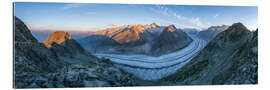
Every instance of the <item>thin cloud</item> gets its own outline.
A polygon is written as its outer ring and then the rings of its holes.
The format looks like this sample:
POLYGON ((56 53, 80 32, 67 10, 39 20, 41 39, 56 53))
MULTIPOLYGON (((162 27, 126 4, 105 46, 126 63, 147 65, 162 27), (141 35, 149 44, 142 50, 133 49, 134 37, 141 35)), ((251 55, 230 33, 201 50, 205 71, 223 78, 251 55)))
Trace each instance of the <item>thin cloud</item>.
POLYGON ((84 6, 84 4, 75 3, 77 4, 74 3, 72 4, 67 4, 63 7, 61 8, 64 9, 77 8, 84 6))
POLYGON ((178 19, 187 19, 187 18, 179 14, 177 14, 177 13, 170 10, 168 10, 170 9, 166 7, 161 5, 158 5, 156 6, 158 10, 155 11, 161 14, 166 16, 170 16, 174 17, 178 19))
POLYGON ((86 12, 83 14, 88 15, 93 15, 98 13, 95 12, 86 12))
POLYGON ((161 5, 157 5, 156 8, 152 8, 152 12, 153 11, 157 13, 161 14, 165 16, 171 16, 168 11, 168 8, 161 5))
POLYGON ((197 28, 202 29, 206 28, 202 23, 200 19, 201 18, 196 17, 198 18, 191 18, 190 21, 193 25, 195 25, 197 28))
POLYGON ((187 19, 187 18, 181 15, 174 13, 173 12, 173 16, 178 19, 187 19))
MULTIPOLYGON (((207 28, 202 24, 202 20, 201 22, 200 18, 186 17, 173 11, 166 7, 161 5, 157 5, 156 8, 153 9, 153 11, 165 16, 169 17, 173 17, 179 20, 183 20, 186 21, 192 25, 188 26, 184 26, 182 27, 186 27, 193 28, 202 29, 207 28)), ((214 17, 218 17, 220 15, 218 14, 214 17)), ((177 23, 172 23, 175 24, 177 23)))
POLYGON ((219 15, 220 14, 216 14, 212 17, 216 19, 219 15))
POLYGON ((112 27, 118 26, 115 24, 110 24, 107 26, 112 27))

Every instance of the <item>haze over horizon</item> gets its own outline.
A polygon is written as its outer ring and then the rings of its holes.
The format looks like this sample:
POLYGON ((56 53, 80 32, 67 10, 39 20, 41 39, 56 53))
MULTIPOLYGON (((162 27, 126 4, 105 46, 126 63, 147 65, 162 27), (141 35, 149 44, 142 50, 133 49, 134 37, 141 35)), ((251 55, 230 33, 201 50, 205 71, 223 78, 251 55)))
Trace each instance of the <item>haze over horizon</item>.
POLYGON ((155 4, 157 5, 149 4, 105 4, 83 3, 48 3, 26 2, 14 2, 14 15, 18 17, 23 20, 28 27, 32 30, 62 30, 69 31, 73 30, 78 31, 91 31, 124 25, 133 24, 150 24, 154 22, 163 26, 167 26, 173 24, 178 28, 190 28, 203 29, 207 28, 211 26, 224 25, 232 25, 233 23, 240 22, 244 24, 248 29, 253 30, 258 29, 257 15, 258 17, 258 8, 255 6, 215 6, 181 5, 163 5, 155 4))

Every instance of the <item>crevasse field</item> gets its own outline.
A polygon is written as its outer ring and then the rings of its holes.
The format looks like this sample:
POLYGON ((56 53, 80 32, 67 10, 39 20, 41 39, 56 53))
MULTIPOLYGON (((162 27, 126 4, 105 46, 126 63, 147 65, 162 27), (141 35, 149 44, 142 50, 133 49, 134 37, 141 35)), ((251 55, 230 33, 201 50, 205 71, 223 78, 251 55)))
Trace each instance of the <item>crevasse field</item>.
POLYGON ((196 35, 189 35, 193 40, 193 41, 190 45, 185 48, 175 52, 157 57, 150 56, 144 55, 130 55, 110 54, 94 54, 97 55, 99 57, 104 57, 109 58, 113 63, 114 61, 115 65, 125 71, 135 75, 137 77, 143 80, 158 80, 175 72, 197 55, 200 50, 203 49, 206 44, 206 41, 197 37, 196 35))

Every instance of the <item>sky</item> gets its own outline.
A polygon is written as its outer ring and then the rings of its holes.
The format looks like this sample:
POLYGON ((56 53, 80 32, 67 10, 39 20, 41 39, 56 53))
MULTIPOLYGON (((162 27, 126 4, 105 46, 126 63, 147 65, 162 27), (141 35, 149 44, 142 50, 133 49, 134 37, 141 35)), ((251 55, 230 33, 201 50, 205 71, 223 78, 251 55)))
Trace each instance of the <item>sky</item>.
POLYGON ((152 4, 106 4, 84 3, 54 3, 22 2, 14 2, 14 15, 21 19, 31 30, 62 30, 69 31, 92 31, 124 25, 133 24, 144 24, 142 25, 150 24, 154 22, 158 24, 163 26, 167 26, 173 24, 178 28, 195 28, 200 30, 205 29, 211 26, 224 25, 231 25, 234 23, 240 22, 244 24, 248 29, 253 30, 258 29, 258 23, 257 19, 258 15, 258 8, 255 6, 214 6, 174 5, 152 4))

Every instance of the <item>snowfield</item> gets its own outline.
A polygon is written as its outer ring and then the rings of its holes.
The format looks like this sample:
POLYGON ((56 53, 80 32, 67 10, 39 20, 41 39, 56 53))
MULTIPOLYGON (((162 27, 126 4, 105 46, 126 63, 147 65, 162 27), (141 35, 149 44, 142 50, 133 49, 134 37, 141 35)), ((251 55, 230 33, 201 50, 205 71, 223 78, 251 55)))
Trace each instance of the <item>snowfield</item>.
POLYGON ((200 50, 203 49, 206 44, 206 41, 203 40, 194 35, 189 35, 193 40, 193 41, 190 45, 185 48, 175 52, 157 57, 144 55, 130 55, 110 54, 94 54, 99 57, 104 57, 108 58, 114 63, 116 67, 120 68, 125 71, 135 75, 137 77, 144 80, 158 80, 175 72, 197 55, 200 50))

